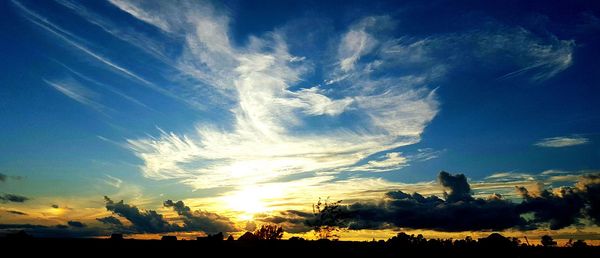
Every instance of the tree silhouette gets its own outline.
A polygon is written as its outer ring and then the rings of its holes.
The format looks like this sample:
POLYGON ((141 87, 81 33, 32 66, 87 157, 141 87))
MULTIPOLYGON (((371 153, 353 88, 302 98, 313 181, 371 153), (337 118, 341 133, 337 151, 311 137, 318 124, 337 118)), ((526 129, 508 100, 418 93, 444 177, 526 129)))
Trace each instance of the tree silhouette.
POLYGON ((549 247, 556 246, 557 244, 557 242, 553 240, 553 238, 552 237, 548 235, 545 235, 541 237, 541 244, 545 247, 549 247))
POLYGON ((254 232, 254 236, 259 240, 280 240, 283 236, 283 228, 279 226, 273 225, 262 225, 261 227, 254 232))
POLYGON ((573 239, 569 239, 565 246, 567 247, 580 248, 584 247, 588 247, 588 244, 583 240, 581 240, 581 239, 574 242, 573 243, 573 239))
POLYGON ((319 198, 318 202, 313 205, 313 211, 314 219, 307 222, 311 227, 312 225, 316 238, 321 239, 338 239, 340 236, 336 234, 340 229, 340 227, 344 225, 343 212, 341 205, 340 205, 342 201, 340 200, 330 203, 328 198, 324 200, 319 198))

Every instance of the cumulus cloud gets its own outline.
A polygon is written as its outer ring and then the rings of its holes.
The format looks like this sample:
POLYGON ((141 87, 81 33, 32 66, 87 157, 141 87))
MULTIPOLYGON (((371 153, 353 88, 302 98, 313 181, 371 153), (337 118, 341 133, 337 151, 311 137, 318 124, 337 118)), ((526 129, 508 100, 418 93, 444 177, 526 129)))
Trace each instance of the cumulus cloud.
POLYGON ((126 219, 132 223, 132 227, 138 232, 143 233, 156 233, 177 231, 181 228, 176 225, 173 225, 166 221, 162 215, 153 210, 141 210, 134 206, 126 204, 122 201, 116 202, 105 196, 106 209, 126 219))
POLYGON ((171 207, 182 217, 184 224, 184 230, 193 231, 202 231, 211 234, 221 232, 231 232, 236 231, 235 225, 229 218, 210 212, 197 210, 192 212, 190 208, 181 201, 174 202, 170 200, 168 200, 164 202, 164 207, 171 207))
MULTIPOLYGON (((519 229, 523 230, 547 227, 554 230, 586 222, 580 219, 586 218, 588 222, 598 224, 598 210, 600 182, 598 174, 583 175, 575 187, 565 187, 552 190, 543 190, 538 194, 533 194, 523 187, 516 187, 523 198, 521 202, 513 202, 505 199, 499 194, 493 194, 485 198, 474 197, 469 183, 463 174, 452 175, 446 172, 441 172, 438 177, 439 184, 444 190, 444 200, 436 195, 424 196, 418 193, 409 194, 402 191, 389 191, 382 200, 371 202, 357 202, 342 206, 339 215, 340 219, 336 226, 352 229, 371 229, 394 228, 427 229, 450 232, 492 230, 519 229), (533 218, 528 220, 525 214, 533 213, 533 218)), ((311 230, 309 226, 318 223, 314 214, 298 211, 285 211, 274 215, 260 217, 259 220, 272 223, 278 223, 289 228, 295 228, 305 232, 311 230)))
POLYGON ((235 225, 229 218, 210 212, 197 210, 193 211, 181 201, 175 202, 168 200, 164 202, 164 206, 173 208, 183 222, 182 226, 170 222, 161 214, 153 210, 141 210, 135 206, 126 204, 122 201, 116 202, 105 196, 106 209, 128 220, 132 224, 131 228, 124 227, 120 220, 113 216, 96 219, 105 224, 113 225, 132 232, 141 233, 157 233, 187 231, 201 231, 206 233, 229 232, 238 230, 235 225))
POLYGON ((550 229, 560 229, 572 225, 580 223, 580 219, 587 218, 597 225, 600 225, 600 217, 598 212, 600 201, 600 189, 600 174, 591 174, 582 176, 577 184, 573 187, 563 187, 553 190, 543 189, 537 193, 532 193, 523 187, 517 187, 517 191, 522 195, 523 201, 518 208, 521 213, 533 213, 534 217, 532 223, 540 224, 545 223, 549 224, 550 229))
POLYGON ((545 138, 541 140, 534 144, 535 145, 539 147, 557 148, 573 146, 585 144, 589 142, 590 141, 586 138, 578 136, 564 136, 560 137, 555 137, 545 138))

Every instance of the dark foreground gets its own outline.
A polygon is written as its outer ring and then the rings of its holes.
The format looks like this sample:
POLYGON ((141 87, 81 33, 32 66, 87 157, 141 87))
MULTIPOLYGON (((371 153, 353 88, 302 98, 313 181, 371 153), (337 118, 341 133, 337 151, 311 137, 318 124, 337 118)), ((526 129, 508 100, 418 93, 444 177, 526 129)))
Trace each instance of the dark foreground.
POLYGON ((267 241, 185 241, 135 240, 129 239, 121 240, 99 239, 50 239, 37 238, 33 239, 0 239, 0 246, 5 254, 12 254, 16 256, 31 255, 72 256, 81 257, 101 255, 115 257, 123 257, 128 254, 136 257, 164 255, 170 256, 177 255, 192 255, 196 257, 328 257, 463 257, 569 257, 578 258, 589 257, 600 258, 600 247, 569 248, 561 247, 514 247, 510 248, 492 247, 449 247, 425 248, 392 246, 385 243, 375 242, 317 241, 291 241, 287 240, 267 241))

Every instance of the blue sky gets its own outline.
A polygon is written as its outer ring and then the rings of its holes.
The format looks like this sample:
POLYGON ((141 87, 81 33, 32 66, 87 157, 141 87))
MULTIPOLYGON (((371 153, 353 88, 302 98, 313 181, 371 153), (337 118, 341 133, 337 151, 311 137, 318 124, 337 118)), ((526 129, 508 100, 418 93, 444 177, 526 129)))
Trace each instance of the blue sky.
MULTIPOLYGON (((53 198, 78 205, 75 196, 101 201, 101 195, 115 195, 151 207, 165 198, 186 199, 208 207, 221 200, 230 201, 229 208, 245 217, 283 205, 305 203, 321 194, 360 199, 357 189, 379 193, 397 186, 419 191, 424 183, 434 181, 440 170, 466 174, 472 182, 484 182, 494 175, 528 175, 539 180, 548 170, 564 175, 579 175, 600 169, 600 115, 598 107, 600 74, 600 15, 594 2, 514 1, 493 3, 465 1, 330 1, 226 1, 222 2, 104 1, 34 1, 14 0, 0 2, 0 117, 0 173, 25 178, 13 184, 2 185, 2 192, 15 192, 48 202, 53 198), (255 206, 236 210, 237 198, 245 193, 257 194, 255 206), (310 196, 300 198, 302 191, 312 191, 310 196), (297 188, 298 192, 282 191, 297 188)), ((549 185, 573 183, 568 181, 546 181, 549 185)))

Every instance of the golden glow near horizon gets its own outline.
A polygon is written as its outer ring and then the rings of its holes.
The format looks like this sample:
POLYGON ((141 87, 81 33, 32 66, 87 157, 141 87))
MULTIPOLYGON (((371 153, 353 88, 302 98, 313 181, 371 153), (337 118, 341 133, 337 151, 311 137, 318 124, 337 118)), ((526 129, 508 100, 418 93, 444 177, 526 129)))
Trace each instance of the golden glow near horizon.
POLYGON ((276 198, 282 196, 283 192, 280 188, 272 186, 264 186, 260 187, 256 186, 249 186, 239 191, 233 193, 229 195, 222 197, 223 203, 225 203, 225 209, 231 210, 240 214, 236 217, 241 221, 247 221, 253 219, 254 215, 258 213, 264 213, 272 209, 266 204, 265 200, 271 198, 276 198))

